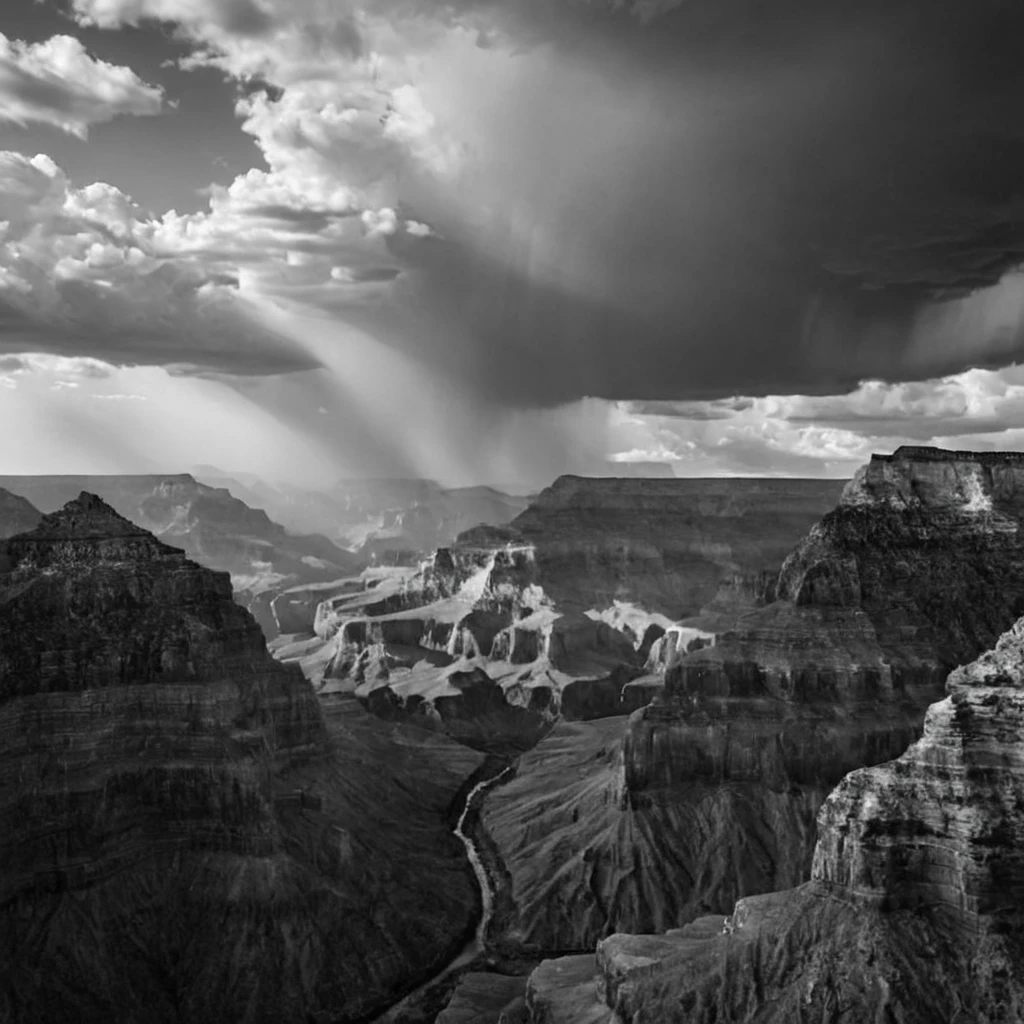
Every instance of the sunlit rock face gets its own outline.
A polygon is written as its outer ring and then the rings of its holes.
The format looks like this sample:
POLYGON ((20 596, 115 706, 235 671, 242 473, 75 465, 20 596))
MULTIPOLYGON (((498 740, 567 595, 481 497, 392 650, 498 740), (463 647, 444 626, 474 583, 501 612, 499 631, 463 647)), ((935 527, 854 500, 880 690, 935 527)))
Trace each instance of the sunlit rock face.
POLYGON ((0 477, 0 486, 27 498, 42 510, 55 510, 83 490, 99 495, 128 520, 184 551, 203 566, 231 573, 236 600, 252 611, 267 637, 275 636, 279 629, 270 606, 277 593, 302 583, 333 580, 358 570, 362 562, 321 535, 293 536, 260 509, 250 507, 223 488, 214 488, 198 482, 188 473, 168 476, 56 476, 0 477))
MULTIPOLYGON (((849 773, 821 807, 812 880, 798 889, 740 900, 729 918, 708 917, 661 936, 614 935, 599 944, 593 973, 597 1010, 614 1011, 616 1020, 705 1024, 722 1020, 771 1024, 802 1020, 896 1021, 911 1024, 960 1019, 992 1024, 1016 1024, 1024 1016, 1024 622, 1020 620, 988 654, 949 675, 946 698, 928 708, 922 738, 893 762, 849 773)), ((550 969, 531 980, 532 1001, 543 1008, 566 998, 550 969)))
POLYGON ((41 514, 31 503, 21 496, 0 488, 0 539, 32 529, 40 520, 41 514))
POLYGON ((583 949, 611 930, 660 931, 716 910, 724 914, 743 895, 793 887, 808 878, 814 846, 816 813, 832 788, 851 770, 895 758, 919 735, 926 707, 939 696, 947 673, 985 649, 1015 620, 1024 602, 1024 489, 1017 489, 1022 457, 900 450, 894 456, 876 457, 785 561, 776 586, 781 598, 744 616, 736 626, 668 668, 663 693, 637 680, 627 685, 653 701, 632 715, 622 737, 617 778, 606 762, 578 765, 563 775, 541 769, 556 753, 554 735, 523 763, 517 783, 527 804, 541 801, 528 839, 514 829, 515 809, 504 806, 511 789, 493 796, 495 837, 520 892, 516 937, 539 949, 583 949), (536 878, 528 862, 542 853, 553 869, 536 878), (524 770, 537 757, 537 786, 532 788, 524 770), (585 837, 586 862, 576 856, 580 837, 585 837), (566 906, 587 908, 581 913, 563 913, 566 906))
POLYGON ((476 894, 444 815, 480 757, 434 736, 409 734, 398 743, 370 716, 329 721, 301 671, 271 658, 254 618, 233 600, 229 575, 208 570, 123 518, 99 498, 84 493, 34 528, 0 543, 0 943, 0 1019, 13 1022, 246 1021, 357 1017, 382 1005, 445 959, 470 927, 476 894))
MULTIPOLYGON (((412 715, 452 731, 457 718, 471 719, 470 708, 489 707, 498 683, 517 731, 529 720, 528 737, 557 716, 585 721, 642 708, 661 687, 666 667, 690 650, 715 642, 712 630, 676 621, 714 598, 716 622, 764 599, 764 590, 746 580, 782 563, 783 556, 841 488, 837 481, 699 481, 562 477, 511 524, 475 526, 414 570, 370 569, 318 603, 312 629, 331 649, 320 656, 289 643, 278 648, 301 662, 314 682, 335 691, 352 692, 379 713, 412 715)), ((309 587, 283 593, 273 604, 279 621, 299 622, 318 593, 309 587)))
POLYGON ((895 757, 919 728, 926 707, 940 692, 947 673, 991 645, 1024 608, 1024 457, 902 449, 891 456, 876 456, 848 486, 838 507, 823 518, 786 560, 778 578, 775 602, 744 617, 734 630, 718 635, 715 645, 689 654, 667 673, 665 694, 632 721, 626 745, 626 780, 632 799, 640 803, 684 784, 752 786, 765 793, 812 792, 810 812, 849 769, 895 757))

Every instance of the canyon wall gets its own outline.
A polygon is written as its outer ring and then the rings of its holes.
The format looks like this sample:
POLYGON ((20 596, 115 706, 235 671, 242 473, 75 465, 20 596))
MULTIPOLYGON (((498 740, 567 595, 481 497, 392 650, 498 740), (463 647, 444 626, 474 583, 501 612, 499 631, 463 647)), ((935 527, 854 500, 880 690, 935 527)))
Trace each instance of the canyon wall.
POLYGON ((290 589, 273 602, 278 621, 300 626, 318 600, 312 628, 330 649, 321 654, 291 642, 276 648, 303 664, 316 686, 353 693, 385 718, 407 716, 480 744, 490 732, 526 746, 556 717, 587 721, 644 707, 661 687, 665 667, 693 648, 713 641, 711 631, 676 621, 711 601, 715 622, 730 621, 741 609, 762 603, 769 597, 763 580, 834 499, 842 484, 831 481, 601 479, 562 477, 509 526, 477 526, 415 570, 367 570, 359 581, 347 581, 330 595, 312 587, 290 589))
POLYGON ((516 831, 510 795, 494 794, 483 816, 511 873, 518 909, 508 934, 536 949, 584 949, 609 931, 659 931, 710 912, 726 912, 741 896, 791 887, 807 879, 815 842, 815 816, 827 794, 849 770, 897 757, 919 734, 926 707, 940 695, 947 672, 987 649, 1024 609, 1024 462, 1021 457, 902 449, 891 456, 876 456, 847 487, 838 506, 821 519, 785 561, 776 582, 776 601, 748 613, 707 647, 689 653, 667 670, 664 691, 630 718, 616 752, 559 778, 538 773, 536 787, 530 783, 529 765, 549 763, 546 739, 520 767, 520 797, 534 812, 527 837, 516 831), (537 878, 529 866, 543 846, 551 869, 537 878), (577 839, 586 838, 586 858, 577 857, 577 839), (568 913, 565 907, 583 905, 586 913, 568 913))
POLYGON ((84 493, 35 527, 0 544, 0 899, 5 922, 0 939, 0 1018, 13 1022, 225 1021, 329 1020, 367 1015, 444 962, 471 929, 477 895, 461 849, 445 818, 481 757, 433 735, 387 725, 351 708, 330 708, 327 717, 301 672, 270 657, 254 618, 233 601, 229 575, 207 570, 123 518, 98 498, 84 493))
POLYGON ((560 606, 602 609, 616 600, 634 603, 675 620, 695 616, 724 592, 756 591, 756 577, 764 570, 776 570, 796 542, 836 501, 846 481, 826 480, 720 478, 708 479, 610 479, 563 476, 542 492, 510 525, 524 540, 536 546, 539 573, 550 596, 560 606))
POLYGON ((964 1019, 981 1024, 1014 1024, 1024 1018, 1024 620, 1019 620, 988 654, 949 675, 946 698, 928 708, 922 738, 895 761, 849 773, 822 806, 811 881, 794 890, 741 899, 727 918, 709 917, 660 936, 614 935, 599 943, 597 955, 550 963, 532 977, 527 996, 534 1024, 556 1020, 629 1020, 637 1024, 709 1024, 722 1020, 771 1024, 802 1020, 896 1021, 905 1024, 964 1019), (556 1018, 557 1010, 574 997, 573 1015, 556 1018), (567 986, 574 973, 589 980, 567 986))

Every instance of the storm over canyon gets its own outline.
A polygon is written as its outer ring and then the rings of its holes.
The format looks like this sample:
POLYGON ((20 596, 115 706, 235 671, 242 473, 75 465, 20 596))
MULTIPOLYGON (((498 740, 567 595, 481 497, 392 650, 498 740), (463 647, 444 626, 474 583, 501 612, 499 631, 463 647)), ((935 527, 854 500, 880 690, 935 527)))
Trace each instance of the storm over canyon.
POLYGON ((216 0, 4 0, 0 5, 0 1024, 1024 1024, 1024 63, 1024 8, 1004 0, 216 0))

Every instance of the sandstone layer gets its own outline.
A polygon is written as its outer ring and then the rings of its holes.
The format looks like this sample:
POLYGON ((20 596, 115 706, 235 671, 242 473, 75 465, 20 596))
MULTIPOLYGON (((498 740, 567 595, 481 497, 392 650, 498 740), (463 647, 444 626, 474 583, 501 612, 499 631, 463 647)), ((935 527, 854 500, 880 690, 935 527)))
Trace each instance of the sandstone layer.
MULTIPOLYGON (((926 706, 940 695, 947 672, 985 650, 1015 620, 1024 604, 1024 459, 902 449, 892 456, 876 457, 847 488, 838 507, 823 518, 786 560, 774 588, 778 598, 669 668, 663 693, 631 717, 622 737, 620 777, 598 760, 560 776, 541 769, 532 785, 525 760, 516 783, 531 814, 530 840, 514 827, 514 809, 486 817, 521 900, 510 934, 537 948, 582 950, 613 930, 652 931, 686 923, 704 912, 725 912, 742 896, 796 886, 808 877, 815 840, 815 815, 828 793, 849 770, 895 758, 919 735, 926 706), (530 862, 543 845, 551 868, 537 880, 530 862), (639 845, 635 836, 658 837, 639 845)), ((546 763, 544 744, 536 751, 538 767, 546 763)), ((490 801, 507 801, 511 786, 490 801)))
POLYGON ((354 708, 332 708, 327 719, 302 673, 271 658, 255 620, 233 601, 229 576, 203 568, 124 519, 95 496, 83 494, 33 529, 0 544, 0 974, 0 1020, 20 1022, 261 1021, 355 1019, 387 1003, 455 952, 471 929, 477 891, 445 816, 481 757, 431 734, 383 724, 354 708))
MULTIPOLYGON (((929 708, 922 737, 894 762, 849 773, 822 806, 811 881, 795 890, 740 900, 729 918, 706 918, 663 936, 614 935, 598 944, 593 991, 618 1020, 693 1024, 848 1020, 930 1024, 936 1020, 1012 1024, 1024 1020, 1024 618, 986 655, 949 675, 946 698, 929 708)), ((544 1010, 560 998, 550 970, 530 980, 534 1022, 548 1020, 544 1010)))

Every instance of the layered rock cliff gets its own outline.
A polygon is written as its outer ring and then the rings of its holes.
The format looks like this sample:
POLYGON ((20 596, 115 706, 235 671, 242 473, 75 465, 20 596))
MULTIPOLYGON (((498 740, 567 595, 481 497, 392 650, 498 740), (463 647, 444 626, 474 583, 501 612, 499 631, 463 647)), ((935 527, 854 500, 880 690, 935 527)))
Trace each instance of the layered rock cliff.
MULTIPOLYGON (((564 778, 539 779, 534 791, 544 799, 529 840, 511 826, 515 813, 508 808, 483 812, 512 875, 518 909, 511 933, 540 948, 583 949, 611 930, 658 931, 711 911, 725 912, 741 896, 794 886, 806 879, 813 853, 815 814, 830 790, 850 770, 894 758, 918 736, 926 706, 940 694, 947 673, 991 645, 1024 608, 1024 460, 1020 457, 901 449, 892 456, 878 456, 851 482, 837 508, 825 516, 786 560, 775 585, 777 600, 744 616, 734 628, 716 636, 715 644, 687 654, 667 672, 664 692, 631 717, 622 737, 620 778, 598 762, 564 778), (536 880, 529 866, 541 843, 552 852, 552 869, 536 880), (630 875, 634 848, 642 850, 637 876, 630 875), (579 859, 576 839, 587 836, 586 860, 579 859), (590 907, 586 913, 567 914, 565 906, 590 907), (585 827, 572 821, 576 812, 588 815, 585 827), (636 835, 658 837, 637 847, 636 835)), ((528 774, 521 771, 517 782, 528 805, 534 800, 528 774)))
POLYGON ((277 594, 297 584, 337 579, 358 569, 363 562, 321 535, 291 535, 284 527, 270 519, 262 509, 250 507, 225 489, 203 485, 187 474, 163 476, 46 476, 0 477, 0 486, 27 498, 44 511, 55 510, 83 490, 99 495, 128 520, 183 550, 202 565, 230 573, 238 601, 253 612, 268 638, 279 632, 269 605, 277 594))
POLYGON ((332 596, 311 587, 290 589, 273 602, 277 621, 299 627, 319 598, 313 629, 332 649, 324 655, 287 641, 276 649, 300 662, 318 685, 353 691, 380 715, 411 715, 481 743, 494 728, 532 743, 540 726, 558 716, 584 721, 642 708, 661 687, 664 670, 688 650, 713 642, 713 632, 676 620, 716 596, 715 621, 764 600, 763 588, 748 581, 775 567, 840 487, 835 481, 736 481, 618 480, 563 477, 509 526, 475 526, 414 571, 366 570, 358 580, 345 581, 332 596))
POLYGON ((610 1019, 644 1022, 702 1024, 723 1020, 772 1024, 801 1020, 897 1021, 906 1024, 964 1020, 986 1024, 1014 1024, 1024 1018, 1024 620, 1020 620, 987 655, 949 675, 946 698, 928 709, 922 738, 893 762, 849 773, 822 806, 811 881, 795 890, 739 900, 729 918, 706 918, 662 936, 613 935, 599 944, 595 961, 573 959, 557 971, 557 962, 536 973, 527 992, 534 1022, 552 1020, 551 1008, 566 1003, 569 966, 590 977, 577 998, 578 1015, 563 1020, 610 1019))
POLYGON ((846 481, 782 479, 609 479, 562 476, 509 525, 526 541, 536 546, 538 571, 548 593, 559 606, 602 609, 618 600, 633 603, 676 620, 696 615, 723 591, 743 592, 745 607, 759 572, 776 569, 800 538, 837 500, 846 481))
POLYGON ((302 673, 271 658, 255 620, 233 601, 229 576, 203 568, 124 519, 94 495, 83 494, 29 532, 0 543, 0 948, 0 1019, 13 1022, 260 1021, 356 1018, 390 1001, 458 948, 471 924, 476 895, 462 852, 445 819, 457 791, 481 758, 434 735, 394 729, 351 709, 333 709, 327 719, 302 673))

